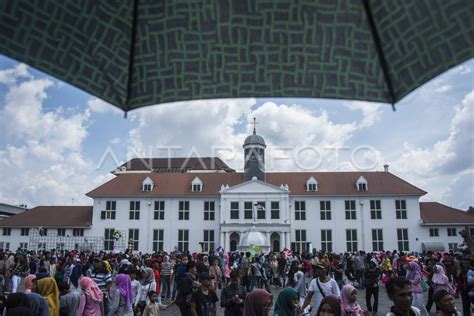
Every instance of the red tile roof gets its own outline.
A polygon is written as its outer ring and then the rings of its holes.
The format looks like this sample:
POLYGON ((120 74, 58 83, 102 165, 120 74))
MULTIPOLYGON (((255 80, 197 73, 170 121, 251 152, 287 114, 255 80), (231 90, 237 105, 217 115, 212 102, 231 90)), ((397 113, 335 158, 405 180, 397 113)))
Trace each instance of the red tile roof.
POLYGON ((186 172, 196 170, 200 171, 204 170, 234 172, 236 171, 231 168, 223 161, 217 157, 181 157, 179 158, 134 158, 118 167, 119 170, 122 167, 126 167, 127 171, 140 171, 153 170, 153 172, 186 172))
MULTIPOLYGON (((416 187, 388 172, 288 172, 286 173, 266 173, 266 179, 268 183, 277 186, 289 184, 290 195, 308 195, 312 196, 327 195, 415 195, 420 196, 427 193, 416 187), (318 191, 309 193, 306 189, 306 182, 312 175, 318 182, 318 191), (361 192, 356 190, 355 183, 361 175, 368 181, 368 190, 361 192)), ((222 185, 234 186, 243 182, 243 173, 237 173, 130 173, 117 175, 117 177, 87 193, 88 197, 116 196, 218 196, 222 185), (154 182, 153 192, 142 192, 142 181, 149 176, 154 182), (202 192, 191 192, 191 182, 195 177, 199 177, 203 183, 202 192)))
POLYGON ((444 205, 440 203, 434 202, 420 202, 420 216, 423 224, 442 224, 446 223, 457 224, 474 224, 474 215, 467 212, 444 205))
POLYGON ((93 206, 38 206, 17 215, 14 215, 0 221, 0 227, 37 227, 41 226, 46 228, 53 227, 63 228, 76 227, 87 227, 92 226, 92 218, 93 206))

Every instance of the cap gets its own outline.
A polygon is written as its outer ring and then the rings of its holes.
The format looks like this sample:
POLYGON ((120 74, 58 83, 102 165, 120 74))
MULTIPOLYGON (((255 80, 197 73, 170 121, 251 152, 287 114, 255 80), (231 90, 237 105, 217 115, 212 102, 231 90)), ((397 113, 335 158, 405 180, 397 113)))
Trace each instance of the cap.
POLYGON ((215 279, 207 272, 203 272, 199 274, 199 280, 210 280, 215 279))

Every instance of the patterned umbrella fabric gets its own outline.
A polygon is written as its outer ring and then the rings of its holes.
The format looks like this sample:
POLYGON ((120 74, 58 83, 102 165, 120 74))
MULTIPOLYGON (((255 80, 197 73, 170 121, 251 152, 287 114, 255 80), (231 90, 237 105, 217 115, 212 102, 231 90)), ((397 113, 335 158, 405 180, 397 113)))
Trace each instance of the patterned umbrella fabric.
POLYGON ((100 0, 63 0, 0 0, 0 53, 26 63, 127 111, 148 105, 182 100, 236 97, 300 97, 362 100, 395 103, 422 84, 444 71, 474 56, 474 1, 470 0, 236 0, 100 0))

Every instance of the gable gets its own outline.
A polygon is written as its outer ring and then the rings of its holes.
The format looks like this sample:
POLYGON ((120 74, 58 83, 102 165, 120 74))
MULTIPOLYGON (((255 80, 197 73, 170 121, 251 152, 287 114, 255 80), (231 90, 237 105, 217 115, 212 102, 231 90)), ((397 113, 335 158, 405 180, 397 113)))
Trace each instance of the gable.
POLYGON ((221 192, 227 194, 230 193, 289 193, 286 189, 275 186, 258 180, 250 180, 250 181, 242 183, 232 187, 226 188, 221 192))

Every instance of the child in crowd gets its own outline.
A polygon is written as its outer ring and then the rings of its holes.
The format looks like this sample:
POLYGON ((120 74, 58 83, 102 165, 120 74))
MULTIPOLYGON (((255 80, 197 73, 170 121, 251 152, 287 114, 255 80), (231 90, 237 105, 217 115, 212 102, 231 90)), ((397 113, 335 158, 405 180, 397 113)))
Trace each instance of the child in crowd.
POLYGON ((164 310, 172 304, 165 305, 158 303, 158 296, 156 292, 157 291, 149 291, 148 294, 149 302, 146 306, 143 312, 142 316, 152 316, 159 315, 159 310, 164 310))

